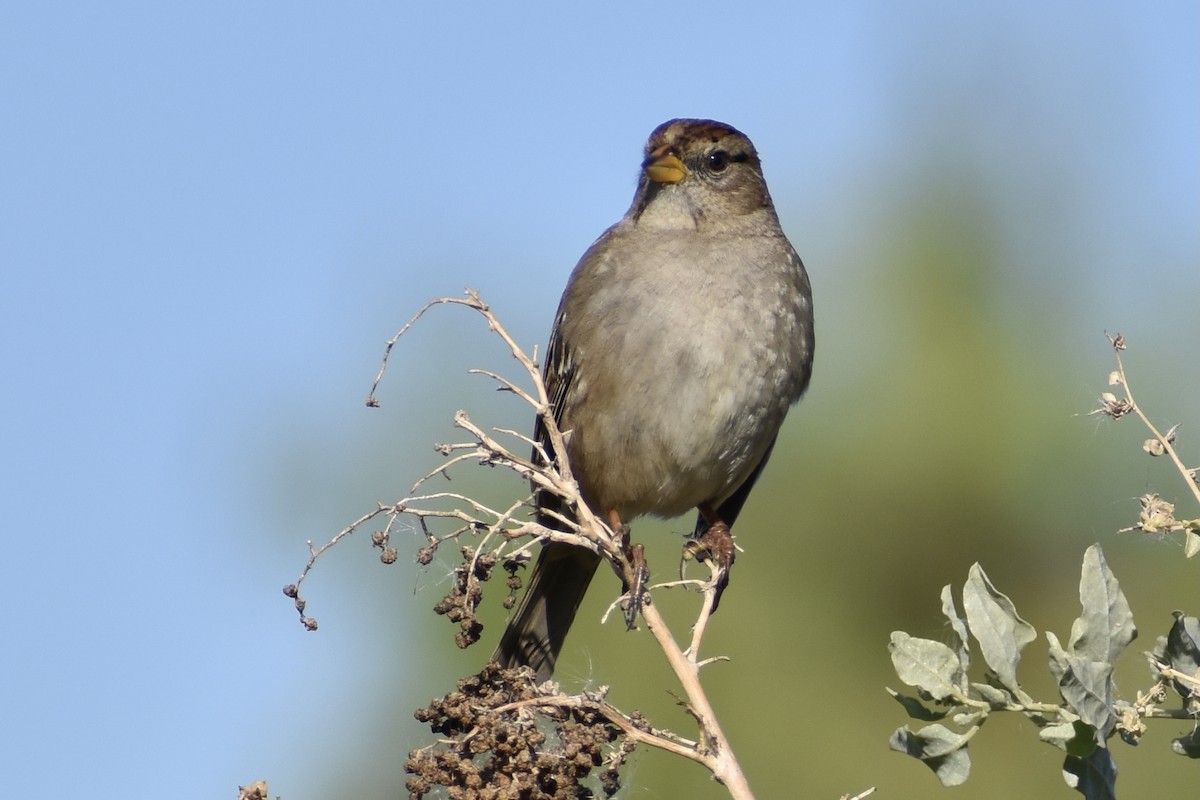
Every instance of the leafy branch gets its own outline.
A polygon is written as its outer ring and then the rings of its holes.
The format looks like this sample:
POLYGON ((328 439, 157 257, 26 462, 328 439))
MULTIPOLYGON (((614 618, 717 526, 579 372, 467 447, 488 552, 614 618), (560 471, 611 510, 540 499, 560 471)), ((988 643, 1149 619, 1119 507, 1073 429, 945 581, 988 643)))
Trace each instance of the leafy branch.
MULTIPOLYGON (((1146 691, 1139 691, 1132 702, 1117 698, 1112 674, 1116 659, 1138 635, 1130 607, 1098 544, 1085 551, 1079 590, 1082 612, 1073 624, 1065 648, 1055 634, 1047 631, 1048 667, 1058 686, 1058 702, 1036 701, 1023 690, 1016 676, 1023 649, 1037 637, 1034 628, 1019 616, 1012 601, 996 589, 978 564, 973 565, 961 593, 966 620, 957 613, 950 585, 941 590, 942 611, 950 624, 950 644, 894 632, 889 649, 899 679, 918 690, 916 698, 887 689, 913 719, 931 723, 915 730, 906 725, 893 732, 890 747, 923 761, 947 787, 965 782, 971 765, 968 746, 992 712, 1022 713, 1039 728, 1039 739, 1064 751, 1063 776, 1066 783, 1090 800, 1114 799, 1117 768, 1108 744, 1114 735, 1135 746, 1148 731, 1146 720, 1160 718, 1193 721, 1193 732, 1172 741, 1173 752, 1200 759, 1200 655, 1200 619, 1175 611, 1175 622, 1147 656, 1157 682, 1146 691), (971 639, 976 643, 987 669, 981 682, 969 679, 971 639), (1171 688, 1183 699, 1182 708, 1164 708, 1171 688)), ((1106 391, 1096 412, 1116 420, 1134 412, 1154 435, 1142 448, 1153 456, 1168 454, 1200 505, 1197 469, 1186 467, 1174 447, 1178 425, 1162 434, 1134 401, 1120 353, 1126 348, 1123 336, 1108 337, 1117 357, 1117 369, 1109 375, 1109 385, 1124 387, 1123 398, 1106 391)), ((1200 520, 1176 520, 1173 506, 1155 494, 1142 497, 1142 516, 1134 529, 1149 533, 1184 532, 1188 557, 1200 550, 1200 520)))

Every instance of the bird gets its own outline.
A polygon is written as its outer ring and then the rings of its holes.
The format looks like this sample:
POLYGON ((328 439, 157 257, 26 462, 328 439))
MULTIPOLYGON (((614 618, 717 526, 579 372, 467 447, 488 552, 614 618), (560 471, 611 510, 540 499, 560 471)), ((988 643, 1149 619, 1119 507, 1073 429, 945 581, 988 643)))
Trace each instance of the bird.
MULTIPOLYGON (((569 277, 554 320, 542 370, 546 391, 582 500, 600 518, 618 527, 644 515, 670 519, 698 509, 694 537, 718 525, 732 527, 770 456, 785 416, 807 390, 813 366, 814 332, 811 285, 802 260, 784 234, 765 181, 759 155, 748 137, 729 124, 707 119, 672 119, 655 128, 646 143, 634 200, 626 213, 588 248, 569 277)), ((594 552, 568 542, 543 543, 522 601, 508 622, 492 660, 503 667, 532 666, 539 683, 549 680, 568 631, 601 559, 594 552)), ((536 521, 561 531, 570 512, 556 495, 534 490, 536 521)), ((554 459, 546 429, 538 419, 533 438, 554 459)))

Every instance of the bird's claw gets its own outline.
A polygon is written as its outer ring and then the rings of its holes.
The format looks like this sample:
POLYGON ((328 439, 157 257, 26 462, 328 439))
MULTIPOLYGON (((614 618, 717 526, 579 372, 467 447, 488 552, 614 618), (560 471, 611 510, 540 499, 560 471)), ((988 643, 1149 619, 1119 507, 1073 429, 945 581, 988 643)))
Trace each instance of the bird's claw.
POLYGON ((626 579, 627 587, 627 600, 624 606, 624 616, 628 630, 635 629, 636 620, 648 598, 645 588, 649 578, 649 572, 644 553, 644 547, 640 544, 626 545, 625 554, 629 564, 630 576, 626 579))
POLYGON ((729 572, 737 555, 730 529, 726 523, 719 521, 714 523, 700 536, 689 540, 683 549, 680 569, 681 579, 686 562, 693 559, 703 563, 709 563, 714 570, 713 583, 714 596, 711 610, 715 611, 729 582, 729 572))

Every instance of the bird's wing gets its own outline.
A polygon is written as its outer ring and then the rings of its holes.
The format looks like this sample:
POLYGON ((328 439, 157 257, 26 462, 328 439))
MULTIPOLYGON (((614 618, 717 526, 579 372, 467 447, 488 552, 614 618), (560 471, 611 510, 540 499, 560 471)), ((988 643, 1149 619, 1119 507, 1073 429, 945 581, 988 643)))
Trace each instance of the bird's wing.
MULTIPOLYGON (((561 334, 563 311, 560 307, 553 326, 543 368, 543 380, 555 423, 561 427, 564 404, 574 377, 574 367, 570 351, 561 334)), ((542 512, 549 509, 563 515, 565 511, 560 498, 552 493, 535 490, 535 505, 539 523, 551 527, 558 527, 561 523, 542 512)), ((534 439, 551 459, 559 456, 555 452, 541 415, 537 416, 534 429, 534 439)), ((538 448, 534 448, 533 460, 535 464, 544 465, 538 448)))

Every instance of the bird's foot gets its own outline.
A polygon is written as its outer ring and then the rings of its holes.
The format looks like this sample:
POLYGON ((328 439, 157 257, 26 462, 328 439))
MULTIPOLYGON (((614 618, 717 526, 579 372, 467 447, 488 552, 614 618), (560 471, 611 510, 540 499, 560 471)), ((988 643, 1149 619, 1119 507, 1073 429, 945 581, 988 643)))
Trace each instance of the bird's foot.
MULTIPOLYGON (((631 630, 635 628, 636 620, 648 598, 645 588, 649 578, 649 572, 644 553, 644 547, 640 544, 630 545, 626 537, 625 554, 629 567, 629 575, 625 578, 627 599, 624 606, 624 613, 627 629, 631 630)), ((629 526, 625 526, 626 534, 629 526)))
POLYGON ((731 532, 727 524, 722 521, 716 521, 702 535, 688 541, 683 550, 681 565, 681 575, 685 562, 693 559, 703 563, 709 563, 714 570, 713 583, 714 596, 711 610, 715 611, 729 582, 729 572, 735 560, 736 551, 731 532))

